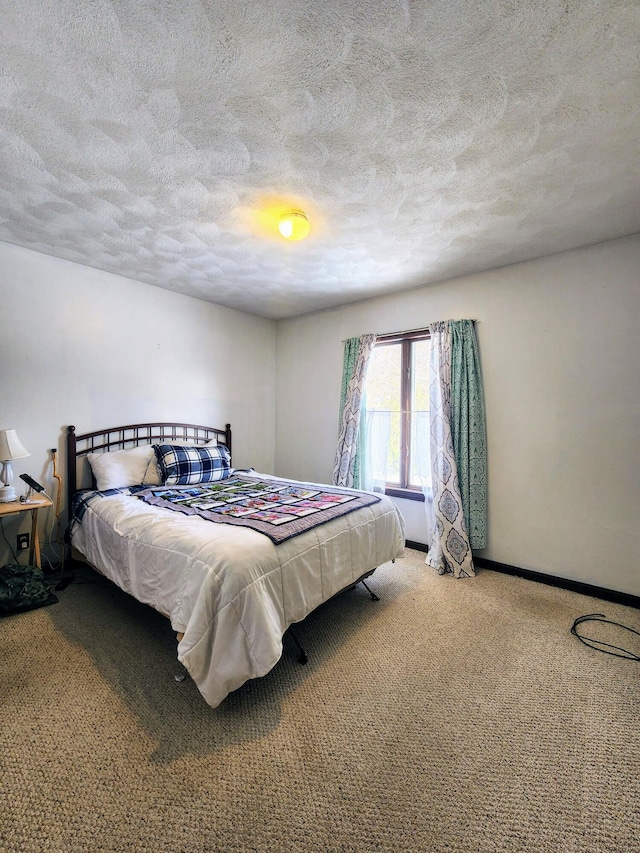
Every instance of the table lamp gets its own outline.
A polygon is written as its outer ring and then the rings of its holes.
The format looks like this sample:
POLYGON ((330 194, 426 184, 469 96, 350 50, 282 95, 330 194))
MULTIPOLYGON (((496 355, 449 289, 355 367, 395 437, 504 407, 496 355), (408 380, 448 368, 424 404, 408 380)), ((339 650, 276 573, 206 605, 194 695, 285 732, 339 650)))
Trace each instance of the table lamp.
POLYGON ((29 456, 30 454, 21 443, 14 429, 0 430, 0 463, 4 463, 0 479, 4 485, 0 487, 0 503, 11 502, 16 500, 16 494, 15 490, 11 485, 13 478, 12 460, 29 456))

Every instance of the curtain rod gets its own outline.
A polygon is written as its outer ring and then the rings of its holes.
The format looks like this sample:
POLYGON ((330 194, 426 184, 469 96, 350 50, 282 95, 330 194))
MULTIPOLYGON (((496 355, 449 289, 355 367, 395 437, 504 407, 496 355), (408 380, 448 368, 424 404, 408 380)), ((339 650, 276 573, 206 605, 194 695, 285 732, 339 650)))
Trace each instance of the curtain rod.
MULTIPOLYGON (((409 334, 414 333, 412 332, 428 331, 428 327, 422 326, 413 329, 395 332, 381 332, 375 333, 376 337, 387 337, 396 335, 397 336, 409 334)), ((471 319, 471 322, 475 324, 475 323, 479 322, 475 319, 471 319)), ((344 339, 340 342, 344 343, 349 339, 344 339)), ((353 337, 359 337, 358 335, 353 337)))

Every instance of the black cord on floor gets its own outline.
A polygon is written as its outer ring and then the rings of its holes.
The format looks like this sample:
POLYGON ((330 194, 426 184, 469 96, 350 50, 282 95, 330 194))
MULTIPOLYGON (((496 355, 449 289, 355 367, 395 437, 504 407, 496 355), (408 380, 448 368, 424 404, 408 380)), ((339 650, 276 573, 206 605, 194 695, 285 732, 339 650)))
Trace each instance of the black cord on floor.
POLYGON ((640 662, 640 655, 618 646, 593 638, 584 636, 578 633, 577 627, 587 621, 597 622, 618 627, 630 632, 640 637, 640 632, 620 623, 609 620, 602 614, 595 613, 582 616, 575 619, 571 629, 571 634, 577 637, 581 642, 589 647, 610 655, 638 662, 640 662), (614 649, 618 651, 611 651, 608 649, 614 649))

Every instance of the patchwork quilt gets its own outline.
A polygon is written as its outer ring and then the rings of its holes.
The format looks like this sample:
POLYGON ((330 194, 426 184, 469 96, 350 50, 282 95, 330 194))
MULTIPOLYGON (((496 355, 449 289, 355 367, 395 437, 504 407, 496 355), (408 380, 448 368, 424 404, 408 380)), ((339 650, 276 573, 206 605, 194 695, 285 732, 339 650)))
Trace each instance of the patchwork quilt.
POLYGON ((191 515, 198 515, 213 522, 249 527, 269 537, 274 544, 278 544, 334 518, 340 517, 357 509, 379 502, 380 497, 372 494, 254 476, 242 473, 223 480, 190 487, 155 487, 136 491, 136 496, 149 504, 191 515))

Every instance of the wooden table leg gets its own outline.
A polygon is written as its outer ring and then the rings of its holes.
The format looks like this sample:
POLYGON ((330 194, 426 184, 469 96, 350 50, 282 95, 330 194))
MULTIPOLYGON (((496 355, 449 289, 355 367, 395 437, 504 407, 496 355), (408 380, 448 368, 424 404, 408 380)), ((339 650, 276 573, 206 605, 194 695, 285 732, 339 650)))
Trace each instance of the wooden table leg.
POLYGON ((34 565, 38 568, 41 568, 41 559, 39 538, 38 531, 38 507, 36 507, 31 510, 32 521, 31 530, 31 544, 29 561, 30 565, 34 565))

